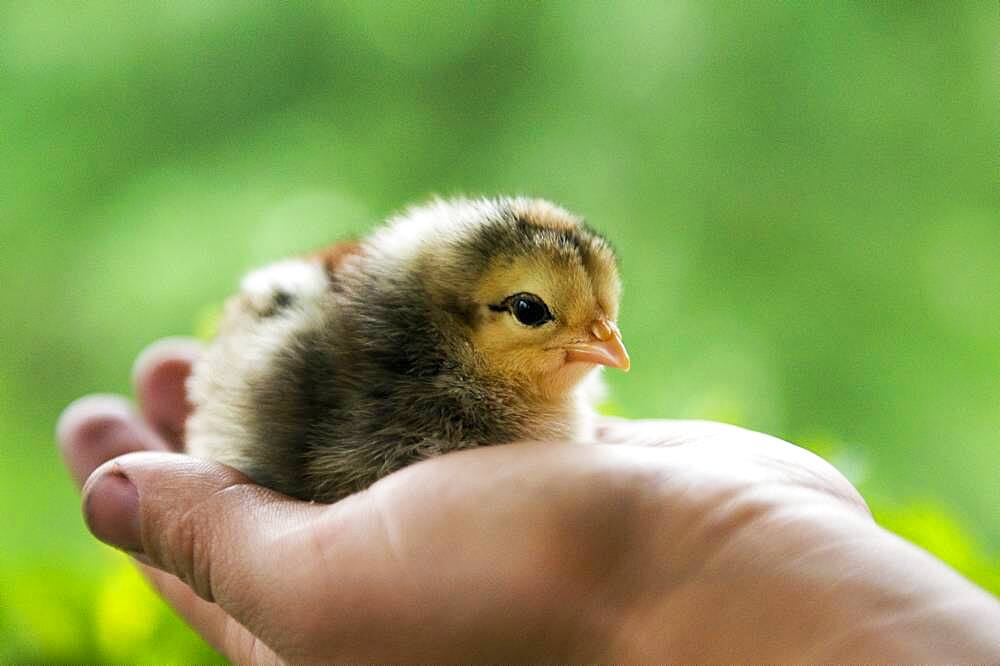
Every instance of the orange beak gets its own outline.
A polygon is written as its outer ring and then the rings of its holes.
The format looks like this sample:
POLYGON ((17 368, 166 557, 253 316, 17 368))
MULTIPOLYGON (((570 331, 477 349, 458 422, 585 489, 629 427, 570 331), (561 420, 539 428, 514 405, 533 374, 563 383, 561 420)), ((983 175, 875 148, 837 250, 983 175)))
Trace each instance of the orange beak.
POLYGON ((580 362, 596 364, 617 368, 627 372, 630 367, 630 361, 627 351, 622 343, 621 334, 615 323, 605 318, 599 318, 591 325, 592 341, 572 344, 565 348, 567 362, 580 362))

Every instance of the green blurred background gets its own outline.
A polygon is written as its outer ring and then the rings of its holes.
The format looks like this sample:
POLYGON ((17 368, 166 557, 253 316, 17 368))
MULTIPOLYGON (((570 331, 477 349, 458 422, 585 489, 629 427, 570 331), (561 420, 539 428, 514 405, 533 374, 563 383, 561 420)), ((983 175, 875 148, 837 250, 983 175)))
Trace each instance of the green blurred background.
POLYGON ((160 2, 8 2, 0 5, 0 257, 0 661, 200 662, 217 659, 156 600, 120 557, 85 534, 74 490, 54 451, 52 429, 62 406, 88 391, 128 392, 130 363, 156 337, 202 331, 243 270, 365 230, 388 213, 435 193, 530 193, 559 201, 608 233, 620 250, 627 289, 621 322, 635 364, 630 375, 611 374, 614 412, 630 416, 714 418, 772 432, 824 454, 861 486, 882 523, 933 551, 995 593, 1000 593, 1000 209, 997 154, 1000 131, 1000 28, 996 3, 602 3, 325 3, 172 0, 160 2))

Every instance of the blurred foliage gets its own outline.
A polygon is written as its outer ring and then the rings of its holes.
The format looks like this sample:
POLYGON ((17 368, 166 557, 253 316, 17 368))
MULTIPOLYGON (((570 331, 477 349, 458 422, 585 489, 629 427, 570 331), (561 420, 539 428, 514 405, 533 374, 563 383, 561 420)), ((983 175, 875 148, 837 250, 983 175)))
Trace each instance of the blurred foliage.
POLYGON ((616 410, 626 415, 717 418, 772 432, 826 454, 866 490, 881 521, 996 592, 1000 546, 1000 233, 996 149, 1000 134, 998 20, 995 3, 579 2, 265 2, 178 0, 135 3, 0 2, 0 440, 3 450, 0 484, 0 661, 206 662, 215 659, 124 567, 84 533, 74 491, 52 448, 52 426, 65 403, 92 390, 127 392, 130 361, 145 344, 166 334, 211 330, 212 311, 244 269, 364 230, 389 212, 431 194, 521 192, 547 196, 583 213, 619 246, 627 284, 622 322, 635 371, 611 377, 616 410))
POLYGON ((3 588, 6 614, 0 627, 0 663, 118 663, 203 664, 226 663, 192 633, 183 622, 167 609, 124 555, 116 554, 109 548, 99 547, 103 550, 101 561, 91 566, 56 569, 49 565, 37 565, 21 562, 3 588))

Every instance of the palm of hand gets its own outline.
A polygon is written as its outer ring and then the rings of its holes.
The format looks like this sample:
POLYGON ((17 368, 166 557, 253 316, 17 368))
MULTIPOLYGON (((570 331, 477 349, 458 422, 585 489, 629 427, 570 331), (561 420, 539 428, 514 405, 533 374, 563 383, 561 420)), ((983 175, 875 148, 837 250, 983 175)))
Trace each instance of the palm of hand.
POLYGON ((654 658, 668 645, 672 659, 730 657, 778 660, 804 656, 798 646, 823 630, 824 612, 779 602, 799 594, 803 569, 821 584, 838 576, 823 564, 830 550, 850 548, 855 534, 872 526, 862 499, 834 469, 811 454, 774 438, 724 425, 694 422, 602 421, 595 445, 521 444, 459 452, 412 466, 335 505, 316 505, 294 501, 252 484, 234 470, 173 453, 184 415, 183 381, 194 351, 163 347, 140 360, 136 382, 144 420, 104 401, 77 402, 64 419, 59 431, 68 463, 80 482, 103 461, 130 450, 92 475, 85 490, 91 527, 99 537, 124 545, 101 521, 114 520, 115 509, 103 507, 101 483, 124 476, 138 488, 137 556, 151 581, 206 639, 235 661, 291 661, 484 660, 654 658), (793 568, 797 583, 782 583, 793 568))

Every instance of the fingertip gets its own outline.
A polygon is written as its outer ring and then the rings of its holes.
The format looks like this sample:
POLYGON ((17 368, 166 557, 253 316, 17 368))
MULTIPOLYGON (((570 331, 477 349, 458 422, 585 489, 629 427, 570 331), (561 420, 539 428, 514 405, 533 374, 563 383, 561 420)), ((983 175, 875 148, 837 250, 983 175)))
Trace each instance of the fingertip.
POLYGON ((110 394, 93 394, 79 398, 68 405, 59 416, 55 429, 57 445, 65 457, 68 451, 80 438, 81 432, 93 427, 96 420, 105 419, 111 419, 122 420, 133 417, 135 413, 132 404, 122 396, 110 394))
POLYGON ((597 415, 594 420, 593 435, 594 439, 599 442, 608 443, 620 438, 620 431, 627 421, 619 417, 602 415, 597 415))
POLYGON ((141 352, 133 367, 133 382, 142 413, 146 420, 170 445, 173 450, 180 451, 182 446, 184 424, 191 408, 187 400, 186 382, 195 363, 202 353, 202 345, 196 340, 185 338, 167 338, 154 343, 141 352))
POLYGON ((157 436, 142 424, 130 402, 122 397, 114 395, 92 395, 79 399, 68 406, 58 420, 56 427, 57 444, 72 478, 80 488, 93 471, 106 461, 124 453, 148 450, 163 450, 164 446, 157 436))
POLYGON ((133 365, 131 375, 134 387, 138 388, 161 365, 165 363, 184 363, 191 365, 199 358, 203 351, 203 343, 193 338, 178 336, 174 336, 157 340, 149 345, 139 353, 133 365))

